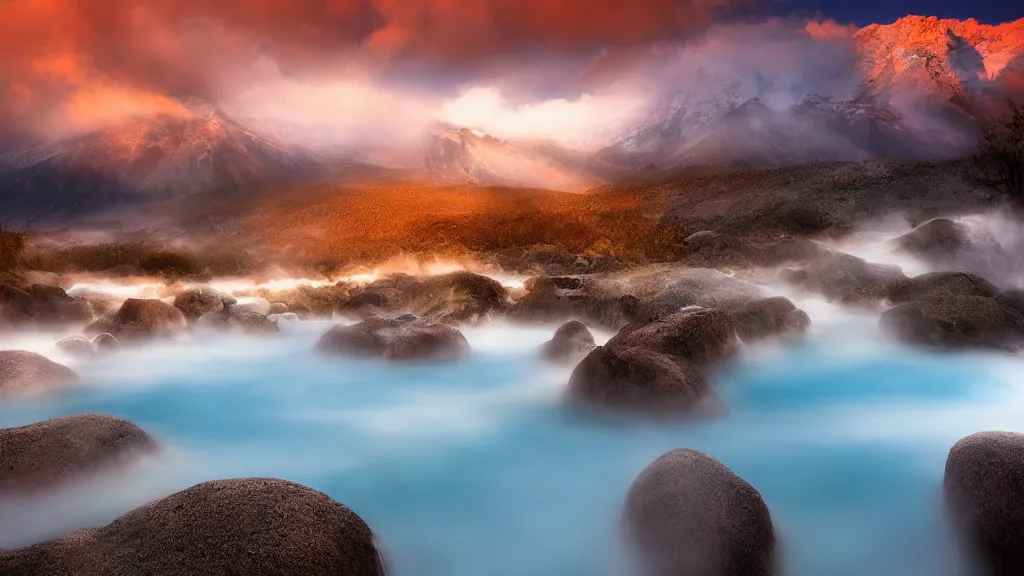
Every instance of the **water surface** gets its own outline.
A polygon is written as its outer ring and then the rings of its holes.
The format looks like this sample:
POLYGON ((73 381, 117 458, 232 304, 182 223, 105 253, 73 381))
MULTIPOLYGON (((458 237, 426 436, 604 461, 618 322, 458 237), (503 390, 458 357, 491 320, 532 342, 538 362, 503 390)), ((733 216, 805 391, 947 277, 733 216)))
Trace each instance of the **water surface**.
MULTIPOLYGON (((102 524, 144 502, 208 479, 253 476, 282 477, 323 491, 357 511, 381 536, 396 573, 401 576, 629 576, 615 537, 620 509, 627 487, 643 467, 666 450, 685 446, 714 454, 763 493, 782 539, 788 575, 800 576, 959 576, 964 574, 943 518, 939 491, 947 448, 960 437, 983 429, 1019 430, 1024 423, 1023 363, 1016 359, 981 355, 941 356, 911 351, 885 342, 863 320, 817 321, 811 340, 781 348, 753 349, 716 380, 728 414, 716 421, 668 424, 603 420, 565 409, 559 399, 570 371, 538 362, 534 350, 554 329, 495 327, 466 330, 475 352, 467 363, 451 366, 394 366, 313 356, 313 345, 325 324, 290 324, 279 338, 197 335, 185 341, 152 345, 95 361, 69 362, 86 381, 66 394, 0 405, 0 426, 12 426, 80 412, 104 412, 128 418, 154 434, 166 449, 162 455, 127 471, 35 499, 0 501, 0 547, 25 545, 86 525, 102 524)), ((51 336, 20 336, 0 344, 38 349, 53 356, 51 336)))

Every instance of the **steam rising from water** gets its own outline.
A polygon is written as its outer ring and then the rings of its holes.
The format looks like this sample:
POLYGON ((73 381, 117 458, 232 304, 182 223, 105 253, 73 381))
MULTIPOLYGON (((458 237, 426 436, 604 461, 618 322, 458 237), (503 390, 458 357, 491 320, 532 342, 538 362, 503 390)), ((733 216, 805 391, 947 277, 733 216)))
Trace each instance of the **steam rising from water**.
MULTIPOLYGON (((535 348, 552 335, 556 326, 524 327, 499 323, 463 329, 475 352, 466 364, 446 366, 399 366, 314 356, 313 344, 330 322, 289 323, 278 337, 264 338, 203 332, 89 361, 59 356, 51 343, 62 334, 20 333, 0 335, 0 348, 29 348, 68 364, 82 374, 85 382, 65 393, 0 404, 0 426, 20 425, 73 413, 106 412, 132 419, 156 436, 164 452, 134 466, 35 497, 0 497, 0 548, 25 545, 87 525, 100 525, 145 502, 207 479, 249 476, 284 477, 324 491, 359 512, 380 535, 397 573, 418 576, 561 574, 585 576, 627 576, 617 544, 617 519, 628 484, 645 465, 669 448, 690 447, 714 454, 763 492, 783 541, 787 573, 797 576, 967 576, 941 514, 939 490, 946 451, 959 437, 984 429, 1020 430, 1024 398, 1024 360, 978 354, 940 356, 904 349, 881 338, 875 316, 849 311, 779 285, 767 290, 789 295, 812 316, 813 327, 807 343, 754 347, 715 380, 728 414, 718 421, 689 423, 609 422, 565 409, 560 399, 572 368, 541 363, 535 348)), ((881 241, 879 237, 863 242, 868 252, 881 241)), ((611 334, 594 333, 600 344, 611 334)))

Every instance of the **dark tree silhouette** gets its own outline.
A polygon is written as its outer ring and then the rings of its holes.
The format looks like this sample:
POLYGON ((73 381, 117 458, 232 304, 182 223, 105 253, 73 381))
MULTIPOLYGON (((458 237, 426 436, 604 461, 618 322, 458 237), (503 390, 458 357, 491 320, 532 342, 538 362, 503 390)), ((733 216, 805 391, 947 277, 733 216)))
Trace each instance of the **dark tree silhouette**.
POLYGON ((1008 102, 1006 113, 989 119, 981 125, 982 132, 972 163, 975 176, 981 182, 1005 193, 1017 209, 1024 211, 1024 104, 1008 102))

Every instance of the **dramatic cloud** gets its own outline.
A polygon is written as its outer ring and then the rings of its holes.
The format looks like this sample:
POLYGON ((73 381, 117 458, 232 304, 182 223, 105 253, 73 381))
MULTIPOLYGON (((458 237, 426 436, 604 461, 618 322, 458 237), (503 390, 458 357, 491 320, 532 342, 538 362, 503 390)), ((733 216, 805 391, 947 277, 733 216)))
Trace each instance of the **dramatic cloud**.
POLYGON ((96 124, 81 117, 83 112, 95 105, 100 122, 116 109, 128 114, 169 111, 171 99, 201 98, 214 101, 240 88, 259 59, 270 59, 285 75, 301 75, 357 59, 384 71, 397 61, 435 63, 464 68, 478 66, 486 60, 527 52, 584 52, 601 47, 634 44, 664 38, 677 38, 707 26, 715 14, 749 0, 636 0, 625 4, 616 0, 289 0, 0 0, 0 121, 10 130, 51 130, 57 125, 72 131, 96 124))

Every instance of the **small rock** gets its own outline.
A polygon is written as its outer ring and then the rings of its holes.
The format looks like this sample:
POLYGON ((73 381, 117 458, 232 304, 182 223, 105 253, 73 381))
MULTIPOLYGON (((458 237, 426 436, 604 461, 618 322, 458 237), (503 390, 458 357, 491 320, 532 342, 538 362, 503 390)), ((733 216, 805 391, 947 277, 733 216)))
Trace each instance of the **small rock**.
POLYGON ((236 300, 232 297, 205 286, 198 286, 189 288, 179 293, 175 297, 173 305, 180 310, 188 321, 195 321, 207 314, 224 310, 228 306, 235 304, 236 300))
POLYGON ((774 297, 755 301, 740 306, 732 311, 729 315, 735 326, 737 334, 744 343, 751 343, 771 338, 802 334, 806 332, 811 323, 809 316, 803 311, 796 307, 789 299, 782 297, 774 297))
POLYGON ((8 350, 0 352, 0 396, 25 392, 58 386, 77 380, 78 376, 74 371, 33 352, 8 350))
POLYGON ((642 348, 604 346, 595 348, 576 366, 570 378, 569 395, 571 400, 590 406, 618 411, 664 414, 691 413, 714 405, 714 398, 707 380, 699 370, 677 357, 642 348))
POLYGON ((96 335, 93 339, 92 342, 97 352, 104 353, 117 352, 121 347, 120 342, 113 335, 106 333, 96 335))
POLYGON ((274 302, 276 303, 271 303, 270 307, 267 313, 268 316, 273 315, 278 315, 288 313, 289 309, 287 305, 279 302, 274 302))
POLYGON ((552 339, 541 346, 541 353, 543 357, 556 362, 568 361, 575 361, 586 355, 597 346, 589 329, 581 322, 574 320, 564 324, 558 328, 552 339))
POLYGON ((183 332, 188 327, 184 314, 176 307, 155 299, 127 299, 112 317, 94 323, 86 327, 86 333, 91 335, 103 333, 110 333, 120 341, 170 336, 183 332))
POLYGON ((75 336, 62 339, 55 343, 56 348, 62 352, 73 356, 84 357, 91 357, 96 355, 97 351, 96 347, 93 342, 83 337, 75 336))

